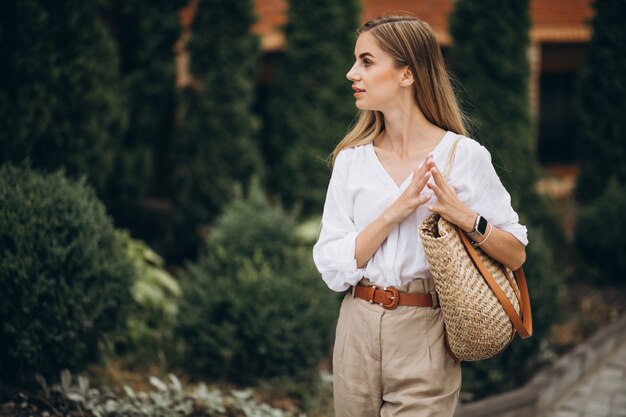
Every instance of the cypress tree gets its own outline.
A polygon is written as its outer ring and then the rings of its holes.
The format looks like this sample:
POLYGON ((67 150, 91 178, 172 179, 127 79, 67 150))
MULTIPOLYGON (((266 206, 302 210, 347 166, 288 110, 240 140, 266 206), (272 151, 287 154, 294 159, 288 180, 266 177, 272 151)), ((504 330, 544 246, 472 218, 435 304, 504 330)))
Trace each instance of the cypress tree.
POLYGON ((10 0, 4 4, 0 19, 0 141, 3 145, 0 154, 0 162, 17 162, 29 158, 33 167, 51 171, 63 166, 67 174, 74 176, 87 175, 91 183, 101 192, 111 171, 114 151, 124 130, 126 116, 119 92, 118 58, 114 42, 99 15, 97 2, 72 0, 51 2, 39 0, 10 0))
POLYGON ((577 185, 577 198, 583 203, 588 203, 602 195, 613 176, 621 185, 626 185, 626 142, 623 135, 626 130, 626 119, 623 114, 626 104, 626 29, 623 23, 623 18, 626 14, 626 2, 619 0, 597 0, 594 4, 596 13, 592 22, 593 34, 587 49, 580 71, 578 94, 578 105, 582 128, 579 149, 580 173, 577 185))
POLYGON ((199 232, 201 227, 211 222, 224 206, 234 197, 237 182, 246 184, 254 173, 259 173, 262 168, 262 161, 255 139, 259 124, 251 109, 253 104, 259 48, 258 38, 249 31, 254 20, 252 1, 200 0, 192 29, 192 35, 188 47, 191 56, 190 71, 196 82, 180 91, 177 119, 178 125, 171 151, 172 178, 170 191, 173 204, 173 240, 177 253, 172 252, 171 257, 195 255, 201 237, 199 232))
POLYGON ((319 212, 322 207, 329 176, 327 160, 329 154, 347 130, 356 113, 349 83, 344 76, 352 65, 356 29, 358 25, 359 10, 358 1, 350 0, 338 2, 330 0, 315 1, 309 0, 290 1, 286 31, 287 49, 279 61, 275 73, 275 81, 270 87, 267 109, 267 124, 263 140, 264 156, 271 170, 268 175, 268 187, 270 191, 279 195, 288 208, 299 202, 305 212, 319 212))
POLYGON ((580 171, 577 183, 577 198, 581 206, 576 221, 575 239, 579 254, 593 269, 586 272, 596 275, 602 283, 623 283, 624 252, 623 237, 626 230, 623 213, 626 208, 626 142, 624 138, 626 123, 623 113, 626 108, 626 28, 623 24, 623 17, 626 13, 626 3, 619 0, 597 0, 594 4, 596 13, 592 23, 593 33, 581 67, 577 97, 579 113, 582 126, 579 145, 580 171))
POLYGON ((123 92, 128 108, 128 128, 123 137, 121 146, 115 157, 115 174, 107 188, 106 201, 118 224, 129 226, 136 224, 137 204, 146 196, 165 192, 160 187, 169 171, 162 154, 168 152, 173 132, 175 109, 175 64, 173 47, 180 35, 180 25, 177 11, 185 4, 185 0, 111 0, 107 13, 112 23, 113 31, 119 50, 121 75, 123 83, 123 92))
POLYGON ((494 165, 503 183, 511 195, 514 206, 525 210, 528 205, 525 197, 532 192, 539 174, 533 144, 529 94, 530 67, 527 56, 530 26, 529 5, 528 0, 519 0, 504 3, 493 0, 482 1, 468 0, 456 3, 455 10, 450 19, 450 28, 454 41, 451 56, 454 72, 463 86, 462 99, 465 111, 469 115, 473 126, 472 133, 476 138, 482 141, 492 154, 494 165))
POLYGON ((556 316, 561 283, 551 244, 560 241, 562 234, 546 200, 540 197, 535 190, 535 183, 538 178, 538 165, 535 155, 529 99, 529 82, 530 68, 527 56, 529 41, 530 21, 528 0, 505 2, 494 0, 465 0, 456 3, 455 10, 450 19, 451 31, 454 41, 451 57, 454 70, 463 87, 462 104, 474 127, 473 136, 481 140, 491 153, 494 165, 504 185, 512 196, 512 203, 529 229, 526 269, 536 320, 533 337, 524 341, 518 340, 500 356, 489 361, 464 364, 464 390, 477 397, 513 388, 525 382, 540 365, 539 355, 540 343, 545 339, 556 316))

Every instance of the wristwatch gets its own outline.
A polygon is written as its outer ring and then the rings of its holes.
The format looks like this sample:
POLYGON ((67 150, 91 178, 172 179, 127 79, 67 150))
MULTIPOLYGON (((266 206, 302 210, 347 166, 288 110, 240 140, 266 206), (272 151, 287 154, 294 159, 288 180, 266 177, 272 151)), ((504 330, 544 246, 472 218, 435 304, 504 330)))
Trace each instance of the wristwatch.
POLYGON ((477 216, 473 231, 468 233, 467 232, 468 237, 472 240, 475 240, 475 237, 479 236, 483 237, 485 234, 487 230, 488 221, 481 215, 477 213, 477 216))

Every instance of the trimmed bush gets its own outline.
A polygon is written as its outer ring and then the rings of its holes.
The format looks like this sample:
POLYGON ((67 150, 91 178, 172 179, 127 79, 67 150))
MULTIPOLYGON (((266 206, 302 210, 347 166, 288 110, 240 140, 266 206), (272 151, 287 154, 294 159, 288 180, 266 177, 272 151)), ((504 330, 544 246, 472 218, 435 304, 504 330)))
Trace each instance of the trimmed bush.
POLYGON ((111 222, 91 188, 86 186, 84 180, 72 183, 60 172, 44 176, 27 168, 5 165, 0 170, 0 289, 0 377, 0 381, 9 382, 13 379, 30 380, 30 374, 57 375, 62 368, 79 369, 98 358, 98 344, 106 333, 120 327, 125 322, 125 312, 130 299, 129 287, 134 278, 134 269, 116 236, 111 222))
POLYGON ((300 370, 313 367, 327 354, 332 341, 333 329, 338 309, 337 298, 327 290, 311 262, 310 249, 296 246, 295 225, 278 209, 269 207, 257 191, 245 200, 238 200, 225 210, 208 239, 206 247, 197 264, 190 265, 184 281, 184 296, 179 317, 179 333, 184 340, 184 361, 186 368, 197 373, 238 382, 245 382, 260 377, 294 374, 300 370))
POLYGON ((575 239, 578 251, 582 259, 595 268, 601 282, 611 284, 625 284, 624 273, 626 266, 626 242, 624 238, 626 231, 626 218, 624 214, 626 210, 626 189, 615 180, 612 180, 603 194, 597 200, 579 209, 575 230, 575 239))

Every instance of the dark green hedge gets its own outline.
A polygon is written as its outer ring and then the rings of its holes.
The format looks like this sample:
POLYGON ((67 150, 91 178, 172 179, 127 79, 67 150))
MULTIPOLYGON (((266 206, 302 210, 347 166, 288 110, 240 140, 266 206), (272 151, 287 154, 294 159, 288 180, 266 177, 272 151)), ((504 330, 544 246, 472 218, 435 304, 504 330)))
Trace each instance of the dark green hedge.
POLYGON ((178 333, 184 341, 184 364, 187 369, 198 374, 240 382, 248 381, 260 377, 294 374, 301 370, 313 367, 329 352, 339 301, 324 285, 312 263, 309 248, 300 248, 295 244, 294 225, 280 210, 269 207, 260 196, 253 195, 244 201, 237 201, 229 207, 218 221, 197 264, 190 265, 184 280, 184 295, 179 316, 178 333))
POLYGON ((129 286, 133 279, 134 269, 115 236, 111 222, 92 190, 82 180, 76 183, 66 179, 61 172, 43 176, 26 168, 4 165, 0 170, 0 289, 0 382, 9 382, 13 379, 28 379, 34 373, 57 376, 61 369, 68 368, 77 370, 98 357, 98 343, 106 333, 124 324, 126 307, 130 299, 129 286))
POLYGON ((580 172, 577 184, 577 198, 582 203, 588 203, 603 195, 612 176, 622 184, 626 184, 626 141, 623 136, 626 129, 626 119, 623 112, 626 107, 626 29, 623 18, 626 13, 626 3, 622 0, 598 0, 594 2, 595 15, 592 22, 593 33, 580 68, 577 103, 582 127, 578 147, 578 154, 580 165, 580 172))
POLYGON ((608 284, 625 284, 624 273, 626 269, 626 224, 626 190, 624 186, 619 185, 616 180, 612 180, 603 194, 593 202, 580 208, 576 221, 575 232, 575 239, 578 251, 582 259, 594 269, 600 282, 608 284))

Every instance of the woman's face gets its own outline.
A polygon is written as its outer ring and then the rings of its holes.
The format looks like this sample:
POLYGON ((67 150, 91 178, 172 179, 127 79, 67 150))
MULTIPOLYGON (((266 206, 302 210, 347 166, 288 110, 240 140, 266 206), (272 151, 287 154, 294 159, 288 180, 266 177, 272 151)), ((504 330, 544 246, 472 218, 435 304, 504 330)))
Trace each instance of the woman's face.
POLYGON ((402 88, 402 81, 406 68, 397 68, 392 57, 380 48, 376 39, 366 31, 358 36, 355 48, 355 63, 346 75, 347 79, 351 81, 357 108, 364 110, 372 110, 383 111, 391 107, 397 99, 402 88))

